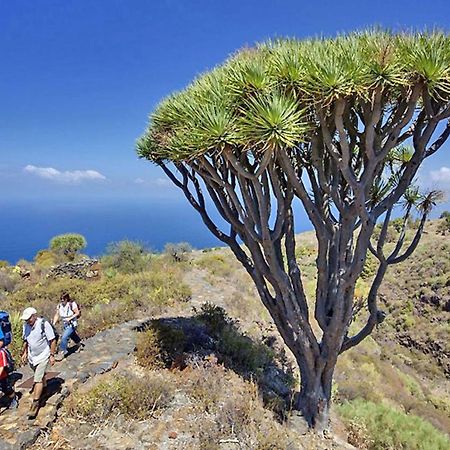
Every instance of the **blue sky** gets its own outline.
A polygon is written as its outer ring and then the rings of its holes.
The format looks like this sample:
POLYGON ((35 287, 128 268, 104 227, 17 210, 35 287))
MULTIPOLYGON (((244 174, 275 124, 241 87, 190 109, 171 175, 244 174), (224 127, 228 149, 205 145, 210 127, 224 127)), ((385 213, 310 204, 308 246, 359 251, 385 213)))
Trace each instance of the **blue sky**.
MULTIPOLYGON (((168 197, 179 196, 156 167, 137 159, 134 149, 134 141, 145 129, 148 114, 164 96, 187 85, 195 76, 215 66, 239 48, 276 36, 303 37, 322 34, 329 35, 376 25, 397 29, 433 27, 450 29, 450 1, 436 0, 425 5, 423 1, 295 1, 283 0, 239 1, 231 0, 218 2, 210 0, 185 1, 49 0, 10 1, 0 0, 0 199, 65 199, 124 197, 168 197)), ((420 175, 428 184, 446 189, 450 188, 450 142, 424 166, 420 175)))

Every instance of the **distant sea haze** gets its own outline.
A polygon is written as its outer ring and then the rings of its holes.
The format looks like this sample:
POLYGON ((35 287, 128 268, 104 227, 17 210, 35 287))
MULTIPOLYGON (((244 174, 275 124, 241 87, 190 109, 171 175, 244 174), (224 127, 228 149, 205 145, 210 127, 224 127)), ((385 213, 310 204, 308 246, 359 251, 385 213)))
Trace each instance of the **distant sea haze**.
MULTIPOLYGON (((32 260, 39 250, 47 248, 52 237, 61 233, 75 232, 84 235, 88 243, 85 253, 91 256, 98 256, 104 254, 108 243, 125 239, 140 241, 152 250, 161 251, 167 242, 188 242, 197 249, 223 245, 206 227, 197 213, 184 198, 169 200, 133 199, 110 199, 80 201, 48 200, 25 200, 0 202, 1 217, 0 224, 0 260, 6 260, 13 265, 20 259, 32 260)), ((312 228, 303 216, 300 224, 298 220, 297 232, 312 228)), ((212 208, 211 213, 217 220, 217 215, 212 208)))
POLYGON ((14 264, 21 258, 32 260, 38 251, 48 247, 50 239, 56 235, 71 232, 79 233, 86 237, 88 245, 84 252, 92 256, 98 256, 104 253, 108 243, 125 239, 140 241, 153 250, 162 250, 166 242, 176 242, 187 241, 197 248, 221 245, 206 228, 197 213, 185 201, 179 200, 172 202, 155 201, 143 199, 133 200, 124 200, 106 199, 91 201, 47 201, 43 203, 39 201, 23 200, 0 204, 1 215, 0 228, 0 258, 14 264))

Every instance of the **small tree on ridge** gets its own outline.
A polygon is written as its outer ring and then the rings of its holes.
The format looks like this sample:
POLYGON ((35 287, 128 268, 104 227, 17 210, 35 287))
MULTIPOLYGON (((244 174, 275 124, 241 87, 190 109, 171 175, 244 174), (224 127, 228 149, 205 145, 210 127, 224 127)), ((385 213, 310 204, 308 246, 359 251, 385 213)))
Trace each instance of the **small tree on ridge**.
POLYGON ((81 234, 73 233, 67 233, 53 237, 50 242, 50 249, 57 253, 59 252, 65 255, 68 259, 72 261, 76 256, 77 252, 85 248, 87 244, 86 239, 81 234))
POLYGON ((450 133, 450 38, 439 32, 394 35, 386 32, 365 32, 331 39, 282 40, 243 50, 221 66, 201 77, 185 90, 164 100, 152 115, 149 127, 138 143, 138 154, 159 165, 199 213, 211 232, 229 246, 252 278, 263 303, 268 310, 284 341, 295 357, 301 373, 301 387, 296 404, 311 427, 321 430, 328 426, 332 380, 338 355, 363 341, 385 317, 377 305, 377 292, 388 267, 407 259, 417 246, 427 217, 437 197, 436 193, 421 194, 411 186, 420 164, 443 145, 450 133), (317 282, 312 312, 304 291, 302 273, 295 254, 294 207, 301 205, 315 229, 317 240, 317 282), (355 314, 355 284, 362 272, 369 251, 377 258, 378 266, 367 299, 367 319, 361 329, 351 336, 349 329, 355 314), (401 202, 403 213, 398 240, 388 253, 385 247, 388 224, 395 208, 401 202), (219 229, 209 213, 205 190, 230 229, 219 229), (420 223, 411 242, 405 240, 406 229, 414 210, 418 212, 420 223), (374 228, 381 220, 381 231, 372 238, 374 228), (312 321, 318 324, 319 332, 314 332, 312 321))

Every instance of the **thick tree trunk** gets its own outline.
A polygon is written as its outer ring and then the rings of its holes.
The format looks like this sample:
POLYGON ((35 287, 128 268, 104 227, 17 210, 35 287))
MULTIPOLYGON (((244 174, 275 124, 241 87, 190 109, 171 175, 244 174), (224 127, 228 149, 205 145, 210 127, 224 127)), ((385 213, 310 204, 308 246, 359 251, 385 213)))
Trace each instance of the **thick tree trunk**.
POLYGON ((301 388, 299 393, 295 396, 294 408, 300 412, 310 428, 319 433, 322 433, 329 428, 330 409, 331 403, 332 380, 336 362, 335 358, 325 361, 321 355, 316 362, 314 370, 305 370, 304 365, 300 363, 301 373, 301 388))
POLYGON ((301 413, 310 428, 319 433, 321 433, 328 429, 329 425, 330 398, 327 397, 322 386, 319 386, 314 389, 299 393, 297 401, 297 408, 301 413))
POLYGON ((296 407, 302 414, 309 427, 313 429, 317 432, 321 433, 329 428, 329 419, 331 396, 331 383, 324 383, 319 379, 310 384, 305 385, 301 390, 296 399, 296 407))

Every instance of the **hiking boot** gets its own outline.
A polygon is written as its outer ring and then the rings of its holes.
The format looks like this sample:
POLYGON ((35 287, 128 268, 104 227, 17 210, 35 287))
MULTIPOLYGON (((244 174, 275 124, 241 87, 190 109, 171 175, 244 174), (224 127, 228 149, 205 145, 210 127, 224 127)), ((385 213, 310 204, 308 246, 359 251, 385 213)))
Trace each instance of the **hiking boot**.
POLYGON ((17 397, 15 394, 14 396, 10 402, 10 405, 9 403, 8 409, 17 409, 18 407, 18 402, 17 397))
POLYGON ((82 351, 84 349, 85 345, 83 342, 79 342, 81 343, 76 344, 76 347, 78 351, 82 351))
POLYGON ((67 352, 63 353, 60 353, 55 356, 55 360, 56 362, 60 362, 67 357, 69 353, 67 352))
POLYGON ((30 409, 28 415, 28 419, 32 420, 35 419, 38 413, 39 409, 39 400, 33 400, 32 404, 30 405, 30 409))

